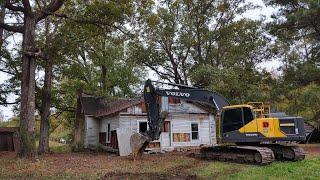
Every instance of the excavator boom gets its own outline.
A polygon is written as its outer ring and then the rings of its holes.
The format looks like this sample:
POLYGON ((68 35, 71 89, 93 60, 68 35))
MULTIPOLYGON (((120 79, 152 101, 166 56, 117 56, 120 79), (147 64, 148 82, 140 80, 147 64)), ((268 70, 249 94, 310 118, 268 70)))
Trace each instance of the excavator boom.
POLYGON ((212 91, 190 87, 184 85, 172 84, 169 85, 179 87, 182 89, 156 89, 153 84, 151 80, 146 80, 144 88, 144 98, 146 106, 149 129, 143 136, 137 134, 132 137, 136 138, 131 138, 131 145, 134 156, 139 156, 143 152, 143 148, 146 148, 149 141, 157 140, 159 139, 163 122, 168 112, 161 112, 159 98, 157 97, 176 97, 180 99, 184 99, 188 101, 191 101, 206 105, 211 107, 214 112, 218 112, 220 110, 225 106, 229 105, 228 101, 224 97, 217 93, 212 91), (142 137, 140 139, 136 137, 142 137))

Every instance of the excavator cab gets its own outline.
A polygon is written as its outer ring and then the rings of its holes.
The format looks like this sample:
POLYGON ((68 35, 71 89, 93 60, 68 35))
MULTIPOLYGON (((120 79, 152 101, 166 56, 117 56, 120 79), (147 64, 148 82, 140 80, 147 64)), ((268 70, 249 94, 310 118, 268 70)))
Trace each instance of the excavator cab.
POLYGON ((263 103, 257 104, 249 103, 243 105, 225 106, 222 110, 220 117, 219 130, 219 142, 226 143, 236 143, 240 144, 249 143, 247 144, 257 143, 287 141, 303 141, 305 137, 303 119, 300 117, 270 117, 270 108, 263 103))

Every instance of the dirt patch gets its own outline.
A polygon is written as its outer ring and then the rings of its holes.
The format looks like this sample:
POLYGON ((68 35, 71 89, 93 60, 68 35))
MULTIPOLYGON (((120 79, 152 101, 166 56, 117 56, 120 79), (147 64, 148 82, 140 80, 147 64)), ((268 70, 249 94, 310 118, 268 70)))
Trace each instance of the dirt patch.
POLYGON ((23 179, 27 177, 27 179, 44 179, 48 178, 55 179, 61 179, 73 177, 76 179, 98 179, 102 178, 107 179, 153 179, 157 178, 162 179, 196 179, 189 170, 203 163, 204 162, 188 157, 183 153, 172 153, 149 155, 144 155, 140 160, 134 161, 129 157, 120 157, 113 154, 99 153, 61 153, 57 154, 53 153, 37 157, 33 160, 16 158, 16 154, 9 152, 0 152, 0 179, 11 179, 23 179), (1 174, 1 172, 5 172, 5 174, 1 174))
POLYGON ((302 147, 304 150, 306 154, 306 155, 311 156, 319 156, 320 154, 320 144, 301 144, 300 147, 302 147))
POLYGON ((16 156, 16 153, 15 152, 5 151, 0 151, 0 158, 3 157, 12 157, 12 158, 16 156))
POLYGON ((102 179, 103 179, 122 180, 123 179, 132 179, 147 180, 151 179, 172 180, 185 180, 198 179, 196 175, 190 175, 179 173, 181 174, 173 174, 151 173, 117 173, 113 172, 105 175, 102 179))

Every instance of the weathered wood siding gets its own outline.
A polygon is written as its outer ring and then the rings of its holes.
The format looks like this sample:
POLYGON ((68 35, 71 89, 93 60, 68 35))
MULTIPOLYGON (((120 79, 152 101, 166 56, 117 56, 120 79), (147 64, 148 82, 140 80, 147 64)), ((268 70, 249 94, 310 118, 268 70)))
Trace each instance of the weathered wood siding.
POLYGON ((122 128, 127 128, 131 130, 133 132, 138 132, 138 128, 139 122, 147 122, 147 117, 145 116, 138 116, 124 115, 124 114, 120 116, 119 121, 119 126, 122 128))
POLYGON ((210 132, 209 119, 209 115, 207 114, 188 114, 184 115, 175 115, 169 116, 170 122, 171 120, 171 142, 173 147, 194 146, 198 146, 202 144, 210 145, 211 143, 210 139, 211 135, 210 132), (183 133, 190 134, 189 137, 189 141, 183 142, 177 142, 173 140, 174 133, 183 133), (198 125, 198 136, 199 136, 197 140, 192 140, 191 131, 191 124, 193 123, 197 123, 198 125))
POLYGON ((107 132, 107 128, 109 123, 110 125, 110 130, 112 131, 119 127, 119 117, 118 115, 116 116, 110 117, 106 117, 102 119, 101 118, 100 125, 100 132, 107 132))
MULTIPOLYGON (((107 133, 108 124, 110 124, 110 132, 116 130, 118 127, 119 129, 119 115, 111 117, 106 117, 100 120, 100 132, 104 132, 107 133)), ((110 142, 108 140, 108 136, 107 134, 106 143, 110 142)))
MULTIPOLYGON (((170 113, 193 114, 208 114, 207 112, 200 108, 192 104, 188 103, 184 102, 186 101, 181 101, 181 103, 177 104, 168 104, 168 112, 170 113)), ((167 105, 162 105, 162 107, 164 107, 167 105)), ((164 100, 163 102, 165 102, 164 100)))
POLYGON ((85 148, 88 148, 89 146, 93 146, 98 144, 99 142, 99 135, 100 125, 99 120, 98 120, 91 116, 87 116, 86 114, 85 119, 85 137, 84 144, 85 148))
POLYGON ((127 109, 128 110, 124 113, 133 114, 142 114, 142 110, 141 106, 137 105, 138 106, 133 106, 127 109))
POLYGON ((210 132, 210 145, 216 145, 217 143, 217 138, 216 127, 216 123, 215 118, 213 114, 210 114, 209 116, 210 132))

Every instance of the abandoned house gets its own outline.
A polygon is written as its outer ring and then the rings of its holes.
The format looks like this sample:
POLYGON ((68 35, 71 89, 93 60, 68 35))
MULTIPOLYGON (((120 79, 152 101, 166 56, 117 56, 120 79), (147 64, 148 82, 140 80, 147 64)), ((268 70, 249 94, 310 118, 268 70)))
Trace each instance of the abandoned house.
MULTIPOLYGON (((126 99, 106 100, 103 98, 94 97, 82 94, 80 98, 80 105, 82 116, 84 119, 84 145, 86 149, 99 144, 116 149, 122 146, 127 146, 130 135, 135 132, 145 132, 148 128, 146 110, 143 99, 126 99), (118 134, 122 132, 128 134, 126 141, 122 141, 118 134)), ((172 150, 176 148, 189 147, 196 147, 202 145, 209 145, 216 144, 216 133, 214 115, 209 112, 206 107, 200 105, 169 97, 161 97, 161 109, 170 112, 164 122, 163 132, 161 134, 160 139, 149 144, 148 148, 156 150, 172 150)))

